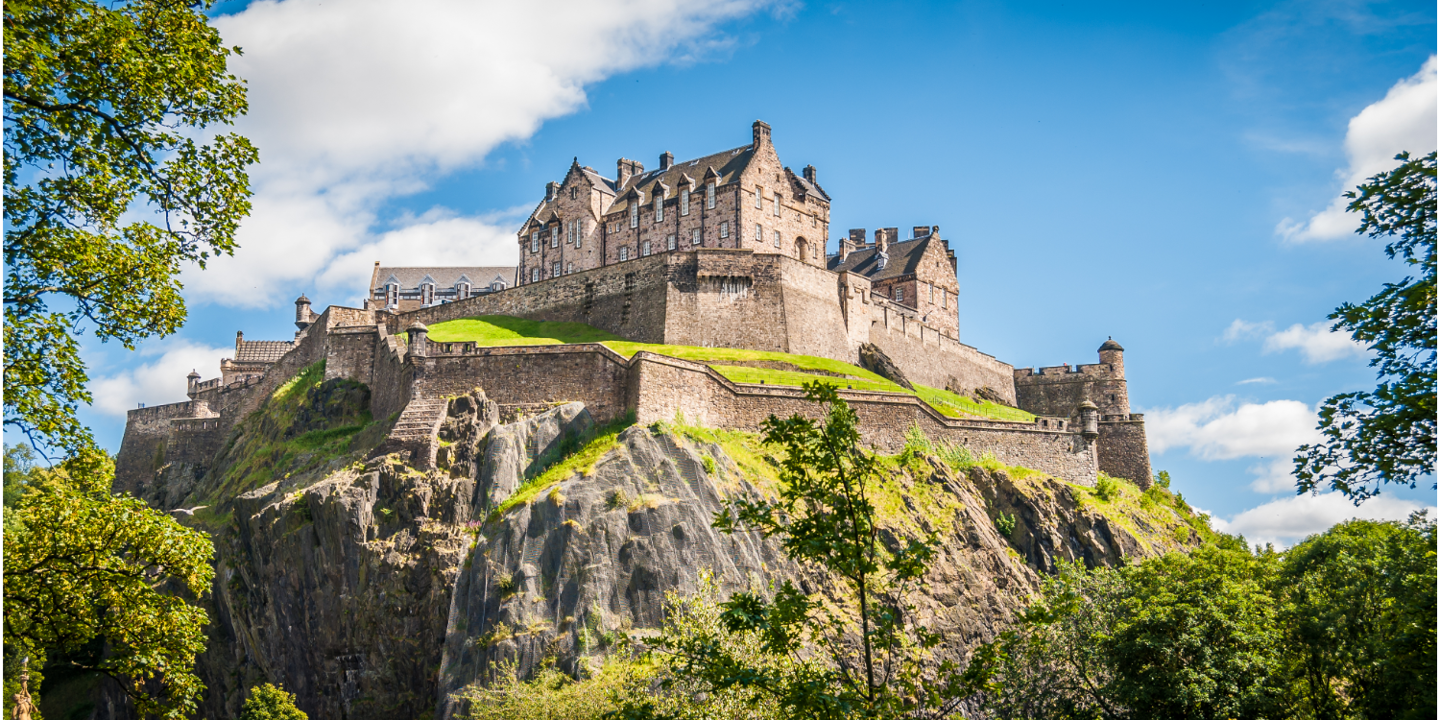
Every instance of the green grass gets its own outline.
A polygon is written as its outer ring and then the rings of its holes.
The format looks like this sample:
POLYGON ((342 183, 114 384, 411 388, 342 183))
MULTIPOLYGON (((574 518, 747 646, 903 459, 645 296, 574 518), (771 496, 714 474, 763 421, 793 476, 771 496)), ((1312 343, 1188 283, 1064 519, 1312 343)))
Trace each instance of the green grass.
POLYGON ((481 346, 545 345, 613 341, 622 339, 617 336, 582 323, 538 321, 527 320, 515 317, 494 315, 453 320, 435 324, 428 328, 428 339, 434 342, 465 342, 472 341, 481 346))
POLYGON ((474 342, 483 346, 543 345, 590 342, 600 342, 627 359, 642 350, 670 357, 706 364, 733 382, 797 387, 808 381, 823 380, 848 389, 890 392, 915 395, 942 414, 954 418, 980 417, 1011 422, 1034 423, 1035 416, 1022 410, 962 396, 943 390, 920 385, 912 392, 873 372, 845 362, 821 357, 757 350, 653 344, 626 341, 606 332, 584 324, 525 320, 508 316, 478 316, 439 323, 429 328, 429 339, 438 342, 474 342), (730 362, 784 362, 795 369, 776 369, 724 364, 730 362), (835 375, 826 375, 805 371, 818 371, 835 375))

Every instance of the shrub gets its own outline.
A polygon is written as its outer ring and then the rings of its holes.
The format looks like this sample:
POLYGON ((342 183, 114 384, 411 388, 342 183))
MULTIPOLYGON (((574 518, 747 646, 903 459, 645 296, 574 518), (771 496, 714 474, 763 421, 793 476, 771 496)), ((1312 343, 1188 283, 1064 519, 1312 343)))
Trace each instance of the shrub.
POLYGON ((1168 472, 1163 470, 1156 473, 1154 480, 1154 486, 1167 489, 1171 487, 1171 478, 1168 472))
POLYGON ((504 572, 496 575, 495 579, 496 583, 496 587, 502 597, 507 597, 514 594, 518 588, 518 583, 513 573, 504 572))
POLYGON ((702 463, 708 475, 715 476, 717 473, 717 467, 715 459, 708 454, 703 456, 702 457, 702 463))
POLYGON ((246 699, 239 716, 240 720, 307 720, 307 715, 296 707, 294 703, 295 696, 274 685, 267 683, 252 688, 250 697, 246 699))
POLYGON ((1120 481, 1103 472, 1099 473, 1094 491, 1096 497, 1105 502, 1110 502, 1119 496, 1121 492, 1120 481))
POLYGON ((1008 515, 1002 511, 998 515, 994 521, 997 530, 1003 535, 1008 538, 1012 535, 1016 525, 1016 517, 1013 515, 1008 515))

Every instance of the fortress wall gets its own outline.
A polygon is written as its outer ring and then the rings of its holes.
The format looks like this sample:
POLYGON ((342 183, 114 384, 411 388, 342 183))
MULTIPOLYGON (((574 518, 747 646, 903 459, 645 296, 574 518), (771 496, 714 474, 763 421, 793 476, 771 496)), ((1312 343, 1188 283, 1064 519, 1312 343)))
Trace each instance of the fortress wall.
POLYGON ((779 264, 788 352, 856 362, 858 346, 851 343, 839 301, 841 289, 838 276, 833 272, 788 258, 777 258, 779 264))
POLYGON ((973 392, 976 388, 988 386, 1009 402, 1015 404, 1017 387, 1012 366, 911 320, 877 306, 869 334, 869 341, 885 352, 911 381, 938 388, 946 388, 952 380, 963 389, 973 392), (891 326, 884 325, 888 314, 891 326))
POLYGON ((604 423, 624 414, 627 409, 626 394, 630 371, 625 358, 598 344, 493 348, 479 348, 475 354, 436 356, 415 359, 414 392, 427 397, 446 397, 467 393, 478 387, 484 390, 488 398, 503 406, 526 405, 575 401, 584 402, 597 423, 604 423))
MULTIPOLYGON (((916 425, 932 439, 963 445, 978 454, 988 452, 1004 463, 1034 468, 1080 484, 1094 485, 1097 467, 1095 446, 1077 434, 1043 430, 1027 424, 960 420, 941 416, 915 397, 882 393, 842 390, 840 394, 856 410, 864 440, 883 452, 895 453, 905 446, 905 432, 916 425)), ((642 352, 632 360, 634 383, 632 397, 638 422, 673 421, 679 412, 686 422, 705 426, 757 431, 769 415, 820 417, 819 406, 805 399, 799 387, 736 385, 704 365, 642 352)))
POLYGON ((1099 423, 1099 446, 1098 468, 1110 475, 1131 480, 1142 488, 1148 488, 1152 481, 1152 470, 1149 458, 1143 416, 1137 414, 1128 416, 1128 420, 1110 420, 1099 423))
POLYGON ((653 256, 539 282, 389 317, 390 332, 399 333, 416 320, 428 326, 445 321, 479 315, 506 315, 538 320, 586 323, 633 341, 656 343, 663 342, 667 282, 666 255, 653 256))
POLYGON ((165 455, 171 432, 171 419, 189 417, 193 411, 191 400, 129 410, 121 446, 115 460, 115 486, 116 490, 133 492, 141 485, 153 478, 155 471, 166 462, 165 455))
POLYGON ((373 325, 367 326, 334 327, 326 331, 326 360, 325 379, 346 378, 369 384, 373 372, 378 341, 377 328, 373 325))
POLYGON ((374 420, 384 420, 401 412, 411 399, 414 373, 413 368, 404 361, 406 349, 403 342, 390 334, 384 323, 376 325, 376 335, 371 336, 375 344, 372 356, 372 365, 368 380, 371 393, 371 413, 374 420))
POLYGON ((1071 416, 1080 402, 1088 400, 1099 406, 1102 415, 1129 415, 1128 391, 1125 380, 1114 372, 1108 364, 1075 366, 1071 368, 1059 367, 1047 367, 1035 372, 1028 368, 1016 370, 1014 375, 1017 399, 1020 407, 1032 413, 1065 417, 1071 416))
POLYGON ((777 256, 758 256, 747 250, 711 250, 705 252, 672 254, 668 259, 669 285, 662 342, 678 345, 732 347, 781 352, 787 349, 786 314, 777 256))

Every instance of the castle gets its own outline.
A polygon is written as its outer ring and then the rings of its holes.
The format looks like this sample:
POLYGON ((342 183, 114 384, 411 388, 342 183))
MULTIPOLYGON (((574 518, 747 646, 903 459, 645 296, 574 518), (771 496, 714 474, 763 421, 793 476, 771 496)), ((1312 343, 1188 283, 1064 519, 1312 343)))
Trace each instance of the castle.
POLYGON ((937 226, 916 226, 905 240, 895 228, 849 231, 834 254, 825 254, 831 199, 819 184, 813 165, 797 175, 779 161, 768 124, 756 121, 749 145, 678 163, 666 152, 655 171, 622 157, 613 180, 574 160, 561 182, 546 183, 544 197, 516 234, 521 260, 515 268, 386 268, 376 264, 362 309, 332 306, 317 316, 304 296, 297 300, 294 341, 245 341, 242 334, 216 380, 189 377, 189 401, 131 410, 116 468, 120 483, 142 481, 158 453, 212 458, 229 429, 299 369, 324 359, 326 376, 356 379, 370 386, 373 418, 396 417, 385 450, 407 449, 418 466, 434 466, 436 429, 445 413, 445 398, 480 387, 504 409, 534 409, 559 401, 582 400, 600 422, 632 412, 641 423, 683 416, 702 425, 753 430, 770 414, 814 413, 798 387, 733 383, 706 365, 642 351, 627 359, 600 344, 500 347, 428 341, 428 324, 485 314, 584 323, 642 343, 751 349, 817 356, 859 364, 863 354, 885 356, 912 382, 1017 406, 1038 416, 1034 423, 946 417, 912 395, 844 389, 841 394, 858 412, 867 441, 884 450, 902 447, 906 430, 917 425, 930 436, 1088 485, 1103 471, 1148 486, 1151 474, 1142 415, 1130 413, 1121 346, 1110 339, 1100 347, 1098 364, 1018 369, 959 341, 957 259, 937 226))

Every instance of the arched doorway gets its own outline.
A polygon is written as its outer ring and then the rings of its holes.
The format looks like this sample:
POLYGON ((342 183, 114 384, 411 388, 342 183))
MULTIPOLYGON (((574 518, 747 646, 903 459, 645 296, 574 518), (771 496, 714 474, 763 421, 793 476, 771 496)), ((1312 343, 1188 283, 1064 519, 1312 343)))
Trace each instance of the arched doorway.
POLYGON ((807 263, 811 262, 809 243, 802 237, 798 237, 795 242, 796 254, 797 259, 807 263))

